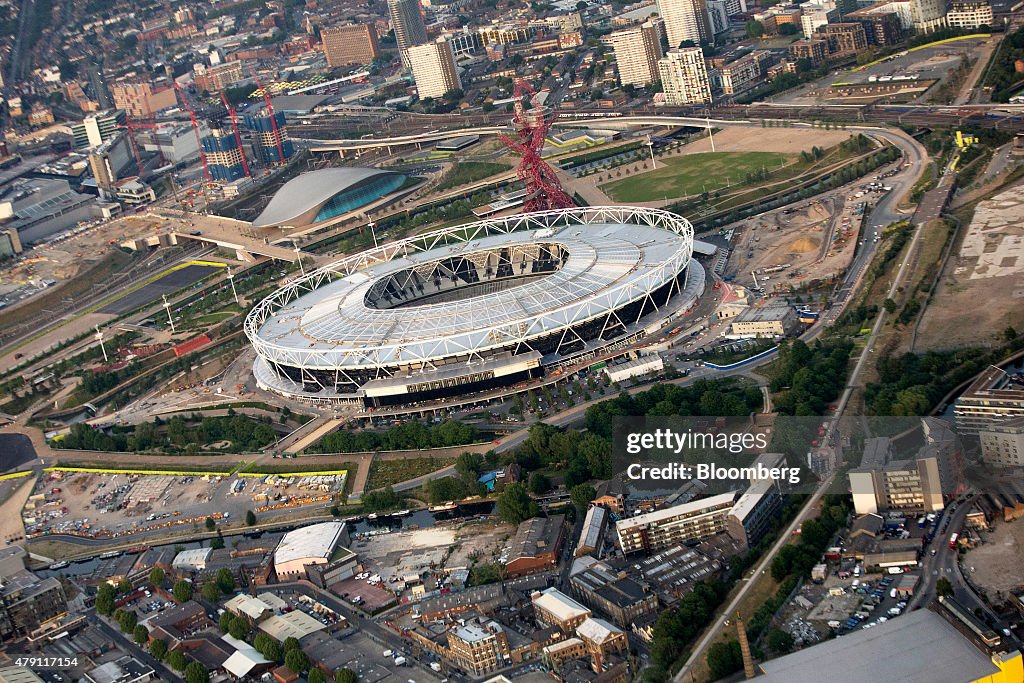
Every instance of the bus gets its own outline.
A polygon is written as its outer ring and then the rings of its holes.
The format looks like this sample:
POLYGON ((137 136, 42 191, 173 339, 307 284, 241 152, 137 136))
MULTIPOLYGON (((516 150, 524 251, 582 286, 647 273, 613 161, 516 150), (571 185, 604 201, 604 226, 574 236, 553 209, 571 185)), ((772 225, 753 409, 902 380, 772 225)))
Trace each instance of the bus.
POLYGON ((956 546, 958 538, 958 533, 953 533, 950 538, 949 542, 949 546, 950 550, 956 550, 956 546))

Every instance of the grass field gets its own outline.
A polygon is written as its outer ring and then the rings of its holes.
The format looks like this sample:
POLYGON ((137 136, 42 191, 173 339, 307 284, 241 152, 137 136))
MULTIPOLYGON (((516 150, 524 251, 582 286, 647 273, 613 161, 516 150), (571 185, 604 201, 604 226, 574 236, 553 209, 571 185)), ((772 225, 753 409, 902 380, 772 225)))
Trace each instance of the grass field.
POLYGON ((498 163, 465 161, 456 163, 455 167, 448 173, 434 189, 439 192, 475 182, 506 171, 510 169, 509 165, 498 163))
POLYGON ((699 153, 659 160, 659 169, 605 184, 601 188, 610 198, 620 202, 649 201, 667 198, 671 199, 718 190, 732 184, 743 182, 748 174, 765 168, 771 171, 794 161, 796 155, 772 152, 723 152, 719 153, 699 153))

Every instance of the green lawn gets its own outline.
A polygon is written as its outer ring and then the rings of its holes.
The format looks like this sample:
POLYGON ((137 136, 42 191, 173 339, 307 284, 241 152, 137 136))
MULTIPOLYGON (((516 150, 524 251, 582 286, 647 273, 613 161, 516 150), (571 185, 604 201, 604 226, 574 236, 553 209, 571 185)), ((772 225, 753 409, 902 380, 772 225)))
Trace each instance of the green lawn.
POLYGON ((698 153, 658 160, 658 170, 618 180, 603 185, 601 189, 613 200, 621 202, 649 201, 661 199, 671 199, 713 191, 743 182, 748 174, 765 168, 769 171, 777 170, 781 165, 794 161, 797 155, 769 152, 724 152, 720 153, 698 153))
POLYGON ((457 162, 454 168, 441 181, 434 189, 439 192, 481 180, 500 173, 510 170, 510 166, 501 163, 485 162, 464 161, 457 162))

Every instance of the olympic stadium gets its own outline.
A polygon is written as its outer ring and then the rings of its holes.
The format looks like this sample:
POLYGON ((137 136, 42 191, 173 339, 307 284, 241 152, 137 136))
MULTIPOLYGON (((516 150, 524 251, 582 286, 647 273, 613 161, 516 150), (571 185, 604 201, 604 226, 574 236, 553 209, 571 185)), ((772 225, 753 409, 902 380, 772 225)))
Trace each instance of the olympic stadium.
POLYGON ((587 207, 506 216, 434 231, 381 246, 343 259, 298 278, 259 303, 247 316, 244 331, 257 352, 254 371, 259 387, 302 400, 358 402, 366 406, 407 404, 505 387, 601 356, 653 333, 691 307, 704 291, 705 271, 693 258, 693 228, 687 220, 663 210, 634 207, 587 207))

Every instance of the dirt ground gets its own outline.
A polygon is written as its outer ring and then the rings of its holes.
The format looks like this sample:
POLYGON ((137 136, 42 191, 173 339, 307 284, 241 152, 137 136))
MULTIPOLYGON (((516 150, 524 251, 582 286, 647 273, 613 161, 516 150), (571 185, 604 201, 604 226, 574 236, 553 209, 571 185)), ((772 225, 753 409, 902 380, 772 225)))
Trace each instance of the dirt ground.
POLYGON ((992 533, 984 535, 985 543, 972 550, 967 556, 963 566, 973 569, 970 580, 992 592, 998 591, 1007 592, 1021 589, 1024 585, 1024 566, 1021 562, 1021 558, 1024 554, 1024 524, 1019 521, 1012 522, 997 522, 992 533))
MULTIPOLYGON (((758 151, 765 152, 797 153, 815 146, 826 148, 833 146, 849 138, 851 133, 847 131, 798 128, 778 128, 764 129, 758 126, 729 126, 714 134, 714 147, 717 152, 733 151, 738 152, 758 151)), ((711 142, 704 137, 683 147, 683 151, 690 154, 711 151, 711 142)))
POLYGON ((1019 329, 1024 325, 1024 196, 1019 185, 978 204, 973 218, 962 239, 958 252, 950 258, 938 288, 921 321, 917 348, 922 350, 952 348, 967 345, 986 345, 1009 325, 1019 329))
POLYGON ((759 284, 769 291, 786 291, 811 281, 828 278, 844 270, 853 259, 861 217, 854 212, 859 201, 851 195, 838 192, 822 196, 787 213, 781 210, 744 221, 737 225, 726 273, 737 275, 738 282, 753 285, 751 271, 757 271, 759 284))
POLYGON ((150 529, 203 523, 208 516, 225 517, 229 522, 243 518, 249 509, 259 515, 272 509, 297 508, 303 505, 323 505, 344 486, 344 477, 318 476, 288 478, 171 476, 161 475, 113 475, 90 473, 64 473, 58 472, 41 479, 23 514, 30 533, 44 530, 106 536, 125 534, 150 529))
POLYGON ((514 526, 500 523, 471 521, 424 529, 406 530, 369 537, 353 542, 353 548, 364 562, 388 582, 392 576, 402 577, 408 575, 417 574, 426 569, 443 569, 451 570, 469 567, 475 560, 481 563, 495 562, 495 555, 502 548, 504 541, 514 533, 514 526))
POLYGON ((20 512, 33 489, 34 483, 34 477, 28 477, 23 479, 16 479, 3 482, 0 488, 0 497, 3 501, 0 505, 0 539, 4 544, 15 541, 19 541, 25 536, 20 512))

